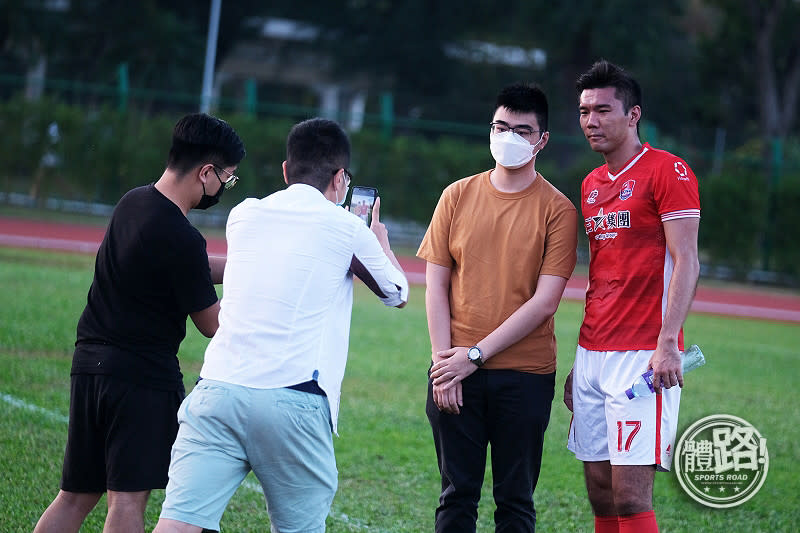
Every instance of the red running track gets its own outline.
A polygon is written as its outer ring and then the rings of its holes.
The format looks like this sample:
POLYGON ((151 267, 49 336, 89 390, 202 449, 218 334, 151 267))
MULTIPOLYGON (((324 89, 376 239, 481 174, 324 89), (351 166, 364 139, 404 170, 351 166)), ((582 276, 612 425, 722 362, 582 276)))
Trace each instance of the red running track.
MULTIPOLYGON (((696 312, 800 323, 800 294, 788 293, 742 288, 723 288, 706 286, 701 282, 691 309, 696 312)), ((0 246, 50 249, 95 254, 105 232, 105 227, 29 220, 5 217, 0 217, 0 246)), ((411 283, 424 284, 425 261, 410 257, 400 257, 400 261, 411 283)), ((576 274, 569 280, 564 298, 581 301, 585 298, 586 276, 576 274)), ((207 238, 209 254, 222 255, 226 253, 225 239, 207 238)))

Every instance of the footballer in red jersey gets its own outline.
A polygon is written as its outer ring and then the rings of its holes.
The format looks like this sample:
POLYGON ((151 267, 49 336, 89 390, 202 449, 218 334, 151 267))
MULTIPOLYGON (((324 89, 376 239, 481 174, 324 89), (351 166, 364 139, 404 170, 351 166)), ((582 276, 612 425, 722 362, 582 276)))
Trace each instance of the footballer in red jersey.
MULTIPOLYGON (((673 267, 672 257, 667 248, 663 222, 683 218, 699 218, 700 212, 697 180, 688 165, 681 159, 667 152, 653 148, 646 142, 637 154, 615 175, 610 172, 607 164, 592 171, 583 181, 581 209, 590 247, 590 281, 586 299, 586 312, 580 332, 579 344, 588 350, 611 351, 655 349, 661 329, 673 267)), ((682 338, 678 338, 678 349, 683 349, 682 338)))
POLYGON ((626 71, 606 61, 599 61, 578 79, 580 125, 591 148, 604 156, 605 164, 591 172, 582 183, 581 208, 590 247, 589 284, 574 366, 565 383, 564 402, 574 412, 567 446, 583 462, 588 496, 594 514, 596 533, 628 532, 651 533, 658 531, 652 499, 655 470, 669 470, 677 427, 682 379, 680 352, 683 347, 682 328, 694 295, 699 272, 697 245, 700 211, 697 180, 685 160, 641 142, 637 133, 642 112, 640 86, 626 71), (650 367, 657 394, 629 400, 624 390, 650 367))

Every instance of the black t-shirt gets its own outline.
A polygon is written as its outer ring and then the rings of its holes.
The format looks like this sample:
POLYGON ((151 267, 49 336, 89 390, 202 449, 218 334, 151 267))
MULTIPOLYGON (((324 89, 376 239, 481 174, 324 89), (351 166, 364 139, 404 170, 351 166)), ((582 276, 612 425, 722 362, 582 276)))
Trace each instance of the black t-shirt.
POLYGON ((131 190, 118 202, 97 255, 94 278, 88 294, 87 304, 78 322, 76 348, 73 358, 72 373, 107 374, 159 389, 180 390, 183 386, 177 354, 179 346, 186 333, 187 314, 205 309, 218 300, 211 278, 205 239, 190 223, 178 207, 151 184, 131 190))

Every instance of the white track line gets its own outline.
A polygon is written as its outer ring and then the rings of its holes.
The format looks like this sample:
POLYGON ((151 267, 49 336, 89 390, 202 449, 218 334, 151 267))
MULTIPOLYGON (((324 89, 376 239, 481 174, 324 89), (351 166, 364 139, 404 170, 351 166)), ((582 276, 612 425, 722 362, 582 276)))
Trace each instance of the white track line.
POLYGON ((749 318, 758 318, 771 320, 795 322, 800 322, 800 311, 784 309, 772 308, 725 303, 707 302, 695 300, 691 306, 691 311, 749 318))
POLYGON ((21 399, 11 395, 3 393, 0 393, 0 399, 9 404, 15 407, 37 413, 59 422, 68 423, 69 419, 68 417, 54 411, 49 410, 27 402, 21 399))
POLYGON ((96 253, 99 247, 99 243, 94 242, 73 240, 49 238, 0 234, 0 245, 14 247, 49 249, 86 253, 96 253))

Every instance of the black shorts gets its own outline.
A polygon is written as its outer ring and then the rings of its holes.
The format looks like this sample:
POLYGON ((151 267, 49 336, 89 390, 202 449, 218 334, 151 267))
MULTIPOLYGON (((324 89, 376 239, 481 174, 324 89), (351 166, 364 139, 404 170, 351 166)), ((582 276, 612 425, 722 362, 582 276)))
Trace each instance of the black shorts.
POLYGON ((71 377, 69 428, 62 475, 61 488, 66 491, 79 493, 112 491, 129 492, 166 488, 171 449, 178 430, 177 411, 184 396, 183 391, 167 391, 147 388, 107 375, 76 374, 71 377))

